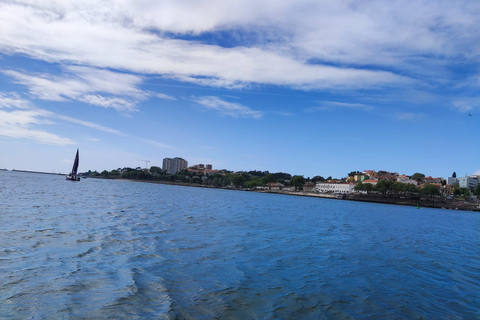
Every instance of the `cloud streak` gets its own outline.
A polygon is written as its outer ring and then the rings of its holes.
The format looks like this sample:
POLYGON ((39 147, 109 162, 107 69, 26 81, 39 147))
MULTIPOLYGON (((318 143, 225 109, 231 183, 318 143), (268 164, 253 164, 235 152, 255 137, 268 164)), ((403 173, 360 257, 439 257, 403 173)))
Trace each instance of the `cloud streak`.
POLYGON ((216 110, 223 115, 232 117, 237 118, 250 118, 259 119, 263 116, 262 112, 253 110, 248 107, 238 103, 234 103, 226 101, 214 96, 205 96, 203 97, 194 98, 194 101, 200 105, 208 109, 216 110))
POLYGON ((308 112, 321 111, 331 110, 341 108, 350 109, 354 109, 368 111, 375 109, 371 106, 360 103, 349 103, 333 101, 319 101, 320 106, 308 108, 304 111, 308 112))
POLYGON ((63 137, 41 130, 34 128, 35 126, 42 125, 48 125, 53 123, 48 118, 51 112, 44 110, 32 109, 29 102, 21 99, 17 94, 10 94, 0 93, 0 137, 5 137, 9 138, 31 140, 42 144, 57 145, 62 146, 76 144, 73 140, 63 137))

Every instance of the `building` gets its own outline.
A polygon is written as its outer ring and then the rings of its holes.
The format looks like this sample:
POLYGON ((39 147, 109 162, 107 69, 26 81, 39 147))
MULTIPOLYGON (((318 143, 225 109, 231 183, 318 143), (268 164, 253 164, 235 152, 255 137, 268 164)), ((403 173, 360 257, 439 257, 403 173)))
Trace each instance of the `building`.
POLYGON ((185 169, 187 169, 188 165, 188 161, 178 157, 174 157, 176 158, 164 158, 163 160, 163 164, 162 169, 168 173, 170 174, 174 174, 179 172, 185 169))
POLYGON ((309 192, 314 191, 315 185, 313 182, 306 182, 303 187, 303 190, 309 192))
POLYGON ((336 193, 344 194, 348 194, 353 192, 355 185, 354 183, 333 183, 317 182, 315 186, 314 191, 322 193, 331 193, 338 194, 336 193))
POLYGON ((460 181, 456 178, 452 177, 447 177, 446 184, 448 185, 452 185, 460 183, 458 182, 460 181))
POLYGON ((374 186, 376 185, 378 181, 376 180, 364 180, 363 183, 368 183, 374 186))
POLYGON ((389 172, 381 170, 383 171, 377 171, 375 178, 377 180, 389 180, 396 181, 399 174, 395 172, 389 172))
POLYGON ((472 190, 476 188, 478 184, 478 181, 476 177, 471 177, 471 176, 469 177, 462 177, 458 178, 459 187, 461 188, 465 188, 470 189, 472 190))
POLYGON ((164 158, 163 161, 162 170, 168 172, 166 173, 171 173, 172 171, 172 158, 164 158))
POLYGON ((400 175, 402 176, 397 177, 397 182, 399 182, 407 184, 411 184, 418 185, 418 182, 415 180, 409 179, 411 178, 405 175, 400 175))

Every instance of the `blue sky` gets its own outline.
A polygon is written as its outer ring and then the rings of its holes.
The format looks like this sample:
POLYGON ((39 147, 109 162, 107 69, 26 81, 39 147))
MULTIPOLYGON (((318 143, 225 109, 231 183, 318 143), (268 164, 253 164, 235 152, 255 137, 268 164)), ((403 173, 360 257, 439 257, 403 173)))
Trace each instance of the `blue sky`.
POLYGON ((256 1, 127 1, 26 1, 0 1, 0 168, 63 172, 70 171, 76 149, 81 149, 80 171, 143 166, 147 164, 161 166, 162 158, 180 156, 192 164, 209 163, 216 169, 243 170, 264 170, 302 175, 344 177, 351 171, 371 169, 395 171, 407 175, 419 172, 433 176, 448 177, 454 171, 461 176, 480 172, 480 18, 480 2, 476 1, 256 1))

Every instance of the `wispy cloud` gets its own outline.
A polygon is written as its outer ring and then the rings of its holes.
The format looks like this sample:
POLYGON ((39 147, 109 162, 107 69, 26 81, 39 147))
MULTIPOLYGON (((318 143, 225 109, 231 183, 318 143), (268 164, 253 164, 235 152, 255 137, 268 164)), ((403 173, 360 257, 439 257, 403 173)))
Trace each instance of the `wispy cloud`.
POLYGON ((78 119, 63 115, 53 113, 49 113, 52 118, 56 118, 73 123, 101 131, 110 133, 121 136, 128 136, 120 131, 110 128, 94 123, 87 121, 80 120, 78 119))
POLYGON ((262 117, 262 112, 253 110, 248 107, 238 103, 234 103, 226 101, 214 96, 205 96, 203 97, 195 97, 194 100, 197 103, 209 109, 212 109, 217 111, 224 115, 236 118, 240 117, 245 118, 253 118, 258 119, 262 117))
POLYGON ((271 113, 282 116, 289 117, 294 116, 295 114, 291 112, 287 112, 275 111, 276 112, 271 112, 271 113))
POLYGON ((162 149, 166 149, 177 150, 177 148, 161 142, 159 141, 148 139, 138 139, 144 142, 152 145, 158 148, 162 149))
POLYGON ((461 99, 453 102, 453 107, 460 112, 467 112, 472 110, 479 106, 480 106, 480 98, 463 98, 461 99))
POLYGON ((0 136, 17 139, 22 139, 31 140, 42 144, 57 145, 61 146, 75 144, 75 142, 70 139, 51 133, 41 130, 33 128, 35 126, 41 124, 50 124, 52 123, 44 118, 48 116, 48 112, 41 110, 18 110, 10 111, 0 110, 0 136))
POLYGON ((424 117, 424 115, 423 114, 407 112, 395 112, 393 116, 396 120, 405 121, 415 121, 420 119, 424 117))
POLYGON ((98 70, 93 68, 79 67, 66 67, 65 72, 60 76, 49 74, 29 74, 11 70, 4 70, 3 73, 12 77, 19 83, 28 87, 30 93, 37 98, 44 100, 55 101, 65 101, 71 99, 106 108, 112 108, 119 111, 135 111, 137 101, 147 98, 148 94, 136 88, 141 81, 141 77, 104 70, 98 70), (101 94, 107 94, 107 96, 101 94))
POLYGON ((152 93, 152 96, 162 99, 171 100, 177 100, 176 98, 170 95, 165 94, 161 93, 152 93))
MULTIPOLYGON (((125 133, 115 129, 104 126, 94 122, 86 121, 60 114, 37 108, 27 100, 22 99, 18 94, 12 93, 9 94, 0 92, 0 136, 11 138, 31 140, 39 143, 63 146, 77 143, 72 140, 34 127, 42 125, 55 125, 55 119, 72 123, 99 131, 130 138, 153 145, 158 148, 165 149, 174 149, 176 148, 162 142, 149 139, 139 138, 125 133)), ((90 141, 99 141, 99 139, 91 138, 90 141)))
POLYGON ((68 145, 76 143, 70 139, 36 128, 38 125, 49 125, 54 123, 49 118, 50 112, 45 110, 35 109, 29 101, 22 99, 17 93, 8 93, 0 92, 0 136, 17 139, 24 139, 33 141, 44 144, 57 145, 68 145))
POLYGON ((10 109, 27 109, 31 108, 31 104, 30 101, 22 99, 19 94, 18 94, 14 92, 7 93, 3 92, 0 92, 0 110, 1 108, 10 109))
POLYGON ((320 106, 312 107, 305 109, 306 112, 324 111, 329 110, 343 108, 350 109, 354 109, 368 111, 375 109, 372 106, 360 103, 349 103, 333 101, 318 101, 319 105, 320 106))

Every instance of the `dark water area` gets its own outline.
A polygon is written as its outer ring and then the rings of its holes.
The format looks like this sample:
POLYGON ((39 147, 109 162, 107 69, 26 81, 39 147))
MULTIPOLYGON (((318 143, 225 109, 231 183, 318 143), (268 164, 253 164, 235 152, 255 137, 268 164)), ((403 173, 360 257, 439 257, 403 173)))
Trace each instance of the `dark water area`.
POLYGON ((259 193, 92 179, 72 183, 61 176, 1 171, 0 176, 0 319, 480 319, 480 213, 409 207, 259 193))

